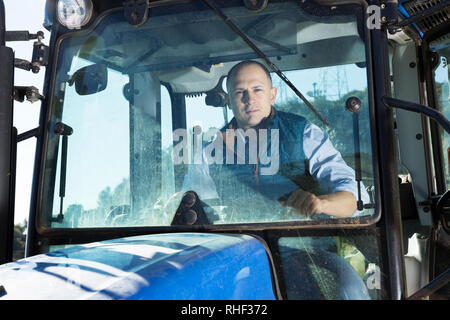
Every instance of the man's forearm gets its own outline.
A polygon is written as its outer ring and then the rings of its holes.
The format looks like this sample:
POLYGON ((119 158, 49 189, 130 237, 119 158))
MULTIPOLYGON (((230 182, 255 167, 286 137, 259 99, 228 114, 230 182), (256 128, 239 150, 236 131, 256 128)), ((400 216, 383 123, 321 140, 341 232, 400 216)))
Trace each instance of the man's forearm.
POLYGON ((351 217, 357 208, 355 196, 351 192, 345 191, 338 191, 336 193, 318 196, 320 200, 320 211, 325 214, 341 218, 351 217))
POLYGON ((318 196, 312 193, 301 189, 297 189, 290 194, 287 200, 282 200, 280 201, 283 206, 289 206, 294 208, 302 214, 308 217, 311 217, 315 214, 319 214, 321 213, 341 218, 349 217, 357 210, 356 199, 352 193, 347 191, 340 191, 330 194, 318 196))

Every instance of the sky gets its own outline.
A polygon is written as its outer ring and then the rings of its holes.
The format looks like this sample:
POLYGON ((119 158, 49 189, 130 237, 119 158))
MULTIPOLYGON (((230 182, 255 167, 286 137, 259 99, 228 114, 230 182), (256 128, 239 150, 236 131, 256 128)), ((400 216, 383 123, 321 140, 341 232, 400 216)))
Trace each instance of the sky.
MULTIPOLYGON (((45 0, 4 0, 6 16, 6 29, 10 31, 19 30, 27 30, 31 33, 37 33, 37 31, 44 31, 44 38, 43 42, 48 45, 49 41, 49 33, 42 25, 44 20, 45 4, 45 0)), ((22 223, 24 219, 28 219, 32 178, 36 138, 31 138, 18 144, 17 159, 16 193, 15 210, 15 223, 22 223)), ((39 116, 41 104, 39 102, 31 103, 26 101, 22 103, 14 102, 14 125, 17 129, 19 134, 34 128, 38 126, 39 116)), ((26 71, 15 68, 15 86, 33 86, 39 89, 40 94, 42 92, 45 67, 43 67, 39 73, 35 74, 30 71, 26 71)), ((15 54, 15 58, 25 59, 30 61, 32 56, 33 42, 37 40, 32 40, 27 42, 8 42, 7 45, 13 49, 15 54)))

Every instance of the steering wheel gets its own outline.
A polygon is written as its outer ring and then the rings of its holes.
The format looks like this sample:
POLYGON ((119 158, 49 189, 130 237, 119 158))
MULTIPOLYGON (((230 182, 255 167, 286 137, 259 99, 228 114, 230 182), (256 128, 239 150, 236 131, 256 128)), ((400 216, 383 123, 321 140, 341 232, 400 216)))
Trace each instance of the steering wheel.
POLYGON ((208 225, 213 223, 211 222, 219 218, 213 214, 209 214, 205 209, 210 207, 201 201, 198 195, 195 191, 190 190, 190 191, 185 192, 177 209, 174 217, 172 221, 171 225, 208 225))

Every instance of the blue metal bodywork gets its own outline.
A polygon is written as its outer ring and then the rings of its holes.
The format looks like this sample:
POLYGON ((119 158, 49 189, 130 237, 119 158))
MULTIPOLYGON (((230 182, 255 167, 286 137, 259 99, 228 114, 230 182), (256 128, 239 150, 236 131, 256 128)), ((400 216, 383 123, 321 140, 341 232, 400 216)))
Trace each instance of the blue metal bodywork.
POLYGON ((5 290, 0 299, 182 299, 275 299, 268 256, 262 243, 255 238, 247 235, 206 234, 196 233, 173 233, 132 237, 93 243, 39 255, 0 266, 0 283, 5 290))

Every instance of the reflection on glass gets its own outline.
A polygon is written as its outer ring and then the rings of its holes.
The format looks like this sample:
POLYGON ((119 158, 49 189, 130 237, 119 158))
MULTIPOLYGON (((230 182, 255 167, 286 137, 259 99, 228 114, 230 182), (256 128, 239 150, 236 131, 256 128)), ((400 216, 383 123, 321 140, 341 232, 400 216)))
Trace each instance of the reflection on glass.
POLYGON ((382 299, 386 297, 386 290, 385 286, 386 276, 382 274, 379 258, 379 249, 375 237, 368 236, 339 237, 283 237, 279 239, 278 244, 286 292, 289 299, 303 300, 307 299, 320 300, 369 300, 382 299))
MULTIPOLYGON (((450 57, 450 48, 448 47, 437 51, 440 56, 440 62, 439 66, 435 69, 435 87, 438 106, 439 110, 448 118, 450 118, 450 99, 449 80, 450 68, 448 64, 450 57)), ((447 189, 450 185, 450 170, 448 165, 449 161, 450 135, 446 132, 442 130, 443 138, 443 142, 445 173, 447 189)))

